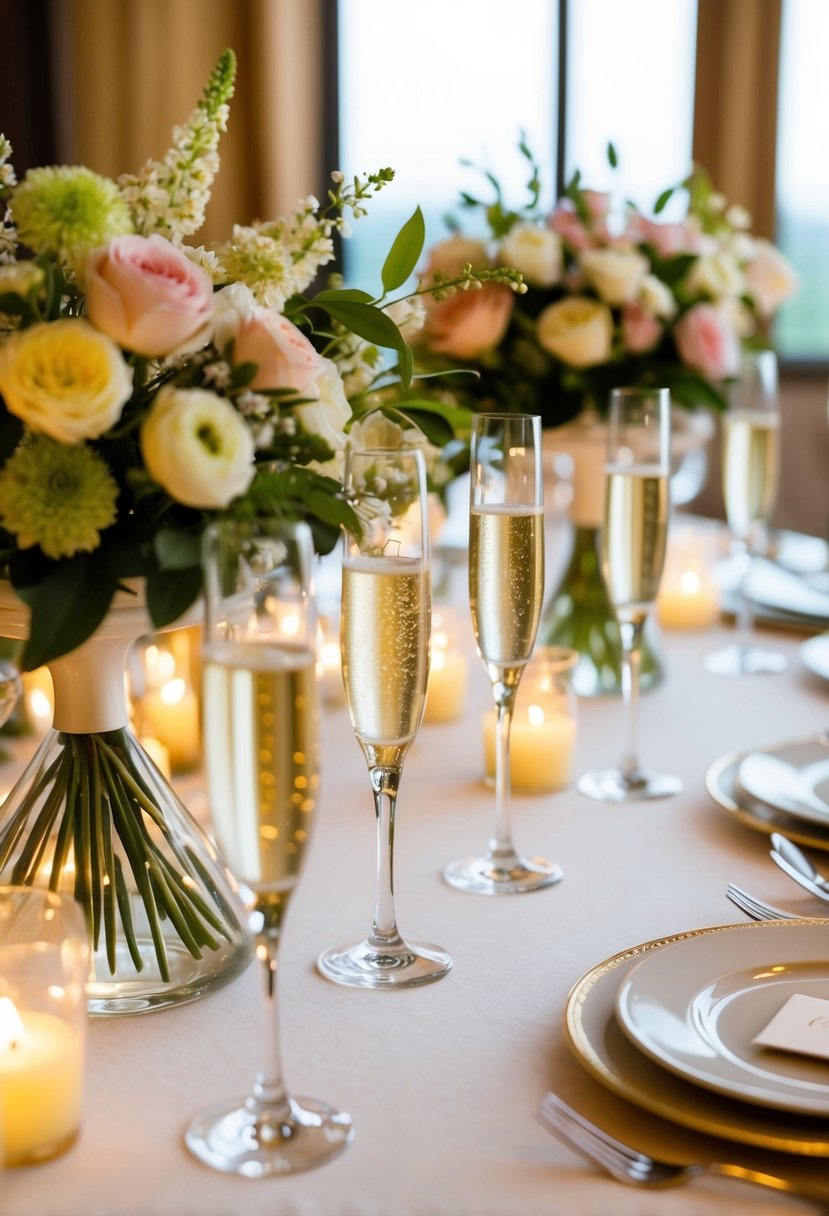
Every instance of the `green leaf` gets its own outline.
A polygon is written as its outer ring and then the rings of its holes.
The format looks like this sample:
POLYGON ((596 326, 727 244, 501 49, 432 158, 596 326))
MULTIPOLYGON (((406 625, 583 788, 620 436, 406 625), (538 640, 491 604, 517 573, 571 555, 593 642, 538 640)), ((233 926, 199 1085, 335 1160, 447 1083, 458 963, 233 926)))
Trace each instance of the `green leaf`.
POLYGON ((660 194, 654 206, 654 214, 659 215, 665 208, 668 202, 675 192, 675 187, 669 187, 660 194))
POLYGON ((614 169, 618 167, 618 156, 614 145, 612 142, 608 142, 607 147, 607 156, 610 166, 614 169))
POLYGON ((196 599, 202 589, 202 576, 201 565, 185 569, 163 570, 148 576, 146 585, 147 593, 147 604, 151 619, 156 628, 161 628, 178 620, 196 599))
POLYGON ((318 296, 315 301, 333 318, 357 335, 378 346, 399 350, 404 343, 397 325, 381 310, 361 302, 322 300, 318 296))
POLYGON ((393 242, 382 268, 381 277, 384 291, 388 293, 397 289, 409 278, 414 271, 421 254, 425 240, 425 224, 420 207, 418 205, 409 219, 404 223, 393 242))
POLYGON ((81 556, 56 564, 34 583, 19 585, 11 575, 18 596, 29 606, 31 613, 29 636, 22 651, 21 665, 23 670, 32 670, 76 648, 93 634, 107 613, 116 585, 88 555, 81 556))
POLYGON ((358 289, 343 288, 341 289, 326 289, 317 294, 310 303, 315 304, 329 302, 348 302, 372 304, 373 298, 369 293, 358 289))
POLYGON ((198 565, 201 559, 201 539, 200 534, 182 531, 171 527, 163 527, 154 538, 154 550, 161 570, 185 570, 198 565))

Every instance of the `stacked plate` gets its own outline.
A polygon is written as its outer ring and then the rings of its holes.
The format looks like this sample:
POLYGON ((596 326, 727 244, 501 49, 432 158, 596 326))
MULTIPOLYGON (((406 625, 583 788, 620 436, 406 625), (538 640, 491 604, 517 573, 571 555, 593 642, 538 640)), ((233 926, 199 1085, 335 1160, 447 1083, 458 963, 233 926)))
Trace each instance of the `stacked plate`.
POLYGON ((718 805, 748 826, 767 833, 778 831, 803 844, 829 851, 829 735, 821 734, 806 739, 787 742, 767 748, 729 754, 716 761, 706 773, 706 788, 718 805))
MULTIPOLYGON (((776 540, 773 559, 755 557, 744 589, 752 602, 756 618, 767 623, 804 630, 825 630, 829 625, 829 571, 827 565, 829 550, 823 539, 792 533, 778 533, 776 540)), ((723 609, 727 612, 736 612, 738 586, 743 567, 739 559, 727 559, 717 568, 717 577, 720 584, 723 609)))
POLYGON ((672 1122, 731 1140, 802 1155, 829 1157, 829 1060, 757 1046, 753 1040, 794 993, 829 1000, 829 956, 826 923, 802 921, 742 924, 701 929, 641 945, 612 957, 583 976, 569 996, 565 1024, 569 1043, 579 1060, 598 1081, 625 1099, 672 1122))

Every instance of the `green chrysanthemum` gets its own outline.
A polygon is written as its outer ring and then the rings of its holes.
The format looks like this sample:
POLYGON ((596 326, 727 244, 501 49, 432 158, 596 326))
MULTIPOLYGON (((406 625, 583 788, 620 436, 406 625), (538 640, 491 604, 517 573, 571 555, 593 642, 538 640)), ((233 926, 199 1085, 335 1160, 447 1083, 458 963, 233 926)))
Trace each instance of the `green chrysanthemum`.
POLYGON ((17 230, 19 241, 37 253, 52 252, 62 261, 74 267, 85 251, 105 244, 113 237, 132 232, 133 228, 128 207, 114 182, 85 168, 60 166, 31 169, 14 193, 10 207, 17 230))
POLYGON ((45 436, 39 436, 19 448, 0 472, 0 523, 16 537, 21 549, 38 545, 47 556, 54 559, 70 557, 77 553, 96 549, 100 542, 100 530, 115 522, 118 486, 101 457, 90 448, 78 445, 64 445, 45 436))

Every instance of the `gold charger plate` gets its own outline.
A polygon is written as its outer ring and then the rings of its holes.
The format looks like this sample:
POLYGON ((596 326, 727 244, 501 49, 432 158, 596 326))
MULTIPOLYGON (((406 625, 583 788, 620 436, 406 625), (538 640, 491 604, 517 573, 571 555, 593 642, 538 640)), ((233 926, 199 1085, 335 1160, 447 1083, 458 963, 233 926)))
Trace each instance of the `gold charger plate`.
MULTIPOLYGON (((829 851, 829 829, 752 798, 737 789, 736 779, 741 761, 759 749, 753 748, 725 755, 713 763, 707 771, 705 778, 706 789, 717 804, 745 826, 767 834, 777 831, 800 844, 829 851)), ((810 739, 802 739, 792 743, 808 743, 810 739)))
MULTIPOLYGON (((764 923, 748 922, 735 925, 698 929, 637 945, 619 953, 592 968, 573 986, 566 1004, 564 1026, 569 1047, 588 1072, 605 1087, 630 1102, 670 1122, 732 1141, 805 1156, 829 1157, 829 1128, 825 1119, 782 1112, 732 1099, 681 1079, 647 1057, 627 1038, 615 1018, 616 991, 630 968, 650 952, 687 939, 720 933, 727 928, 730 932, 761 933, 768 927, 764 923)), ((796 930, 805 922, 770 922, 796 930)))

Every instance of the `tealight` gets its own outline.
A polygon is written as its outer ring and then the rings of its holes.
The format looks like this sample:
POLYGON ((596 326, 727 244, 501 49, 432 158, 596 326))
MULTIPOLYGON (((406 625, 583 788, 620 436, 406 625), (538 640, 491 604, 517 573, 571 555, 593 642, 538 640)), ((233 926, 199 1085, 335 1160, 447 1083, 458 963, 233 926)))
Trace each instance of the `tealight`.
POLYGON ((670 543, 656 604, 657 614, 660 624, 669 629, 704 629, 715 623, 720 613, 719 592, 711 574, 707 547, 703 537, 695 534, 690 528, 684 528, 670 543))
POLYGON ((456 640, 457 624, 449 609, 442 607, 433 613, 432 620, 430 667, 424 716, 424 723, 444 723, 457 720, 462 717, 465 708, 468 673, 468 663, 456 640))

